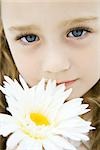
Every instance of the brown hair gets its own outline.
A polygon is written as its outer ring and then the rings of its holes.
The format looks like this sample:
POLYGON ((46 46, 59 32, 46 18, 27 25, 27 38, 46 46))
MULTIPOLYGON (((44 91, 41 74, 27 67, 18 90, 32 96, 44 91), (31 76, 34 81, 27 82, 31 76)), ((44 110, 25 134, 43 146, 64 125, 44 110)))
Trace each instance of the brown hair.
MULTIPOLYGON (((8 75, 9 76, 13 79, 16 78, 18 79, 18 72, 13 60, 9 50, 9 47, 6 39, 5 36, 2 26, 2 22, 0 25, 0 83, 2 86, 2 81, 4 80, 3 76, 4 78, 4 75, 8 75)), ((0 113, 8 113, 6 110, 7 104, 5 100, 4 96, 1 92, 0 90, 0 113)), ((6 143, 4 142, 6 142, 6 138, 5 138, 1 136, 0 137, 0 150, 4 150, 5 148, 6 143)))
MULTIPOLYGON (((91 150, 100 150, 100 119, 100 80, 99 80, 92 89, 83 96, 86 102, 87 101, 89 103, 92 111, 92 125, 96 127, 96 129, 95 131, 91 131, 90 134, 91 150)), ((1 74, 0 79, 0 83, 1 85, 4 79, 3 78, 4 75, 8 75, 9 76, 13 79, 15 78, 18 79, 18 71, 16 67, 10 52, 9 48, 4 32, 2 25, 1 23, 0 28, 0 38, 1 42, 0 47, 0 72, 1 74)), ((9 113, 6 110, 7 104, 5 100, 4 96, 0 91, 0 112, 3 113, 9 113)), ((1 135, 0 140, 0 150, 4 150, 6 145, 6 138, 3 138, 1 135)))

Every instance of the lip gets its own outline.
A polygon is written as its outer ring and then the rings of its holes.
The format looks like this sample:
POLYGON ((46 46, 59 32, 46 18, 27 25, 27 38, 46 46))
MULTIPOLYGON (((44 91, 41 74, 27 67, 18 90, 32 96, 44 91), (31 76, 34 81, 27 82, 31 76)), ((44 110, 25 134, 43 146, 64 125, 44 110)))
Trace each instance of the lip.
POLYGON ((71 85, 77 81, 79 79, 76 79, 72 80, 65 81, 59 82, 57 82, 57 85, 64 84, 66 85, 64 86, 68 86, 71 85))

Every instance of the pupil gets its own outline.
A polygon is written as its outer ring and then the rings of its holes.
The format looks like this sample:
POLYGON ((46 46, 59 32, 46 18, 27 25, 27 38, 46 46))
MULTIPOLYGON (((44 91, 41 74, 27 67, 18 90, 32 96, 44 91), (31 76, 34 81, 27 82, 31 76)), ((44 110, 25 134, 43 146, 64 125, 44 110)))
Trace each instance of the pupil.
POLYGON ((28 42, 32 42, 36 40, 36 36, 34 35, 28 35, 25 37, 28 42))
POLYGON ((76 37, 78 37, 82 35, 83 30, 82 29, 78 30, 80 29, 72 31, 72 34, 76 37))

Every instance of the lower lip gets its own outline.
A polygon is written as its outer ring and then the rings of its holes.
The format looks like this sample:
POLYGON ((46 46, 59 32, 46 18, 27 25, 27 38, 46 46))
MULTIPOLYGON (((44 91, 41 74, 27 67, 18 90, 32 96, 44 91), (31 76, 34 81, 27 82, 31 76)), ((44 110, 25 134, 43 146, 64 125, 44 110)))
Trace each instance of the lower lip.
POLYGON ((66 87, 70 86, 76 82, 76 80, 72 80, 74 81, 65 82, 65 85, 66 87))
MULTIPOLYGON (((59 83, 61 84, 65 84, 66 87, 68 87, 74 84, 77 80, 78 79, 67 82, 59 83)), ((57 85, 59 85, 58 83, 57 85)))

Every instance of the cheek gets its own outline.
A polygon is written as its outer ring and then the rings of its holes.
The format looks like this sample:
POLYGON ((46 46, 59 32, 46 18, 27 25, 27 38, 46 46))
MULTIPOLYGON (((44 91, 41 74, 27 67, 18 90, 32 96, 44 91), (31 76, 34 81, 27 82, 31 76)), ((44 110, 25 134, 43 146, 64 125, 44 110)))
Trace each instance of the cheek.
POLYGON ((32 56, 28 55, 25 55, 24 53, 24 55, 20 53, 21 54, 17 53, 19 54, 16 53, 14 53, 12 54, 16 65, 19 72, 30 86, 31 86, 37 83, 41 76, 41 64, 39 60, 36 56, 30 55, 32 56))
POLYGON ((84 59, 82 60, 84 60, 82 64, 81 62, 80 68, 81 66, 82 77, 86 84, 89 85, 89 84, 92 85, 96 83, 100 77, 100 68, 99 61, 98 57, 96 53, 93 55, 92 53, 90 54, 85 57, 83 57, 84 59))
POLYGON ((98 50, 94 48, 95 49, 91 48, 86 48, 88 49, 82 49, 78 51, 77 49, 77 52, 74 56, 76 55, 75 60, 73 63, 74 65, 76 62, 76 66, 78 70, 82 76, 86 76, 88 78, 92 76, 95 76, 93 77, 100 75, 100 61, 98 53, 98 50))
POLYGON ((32 62, 28 61, 26 65, 26 63, 21 65, 18 67, 19 71, 23 76, 26 80, 29 85, 33 85, 33 84, 37 83, 40 78, 41 74, 41 68, 39 63, 32 62))

